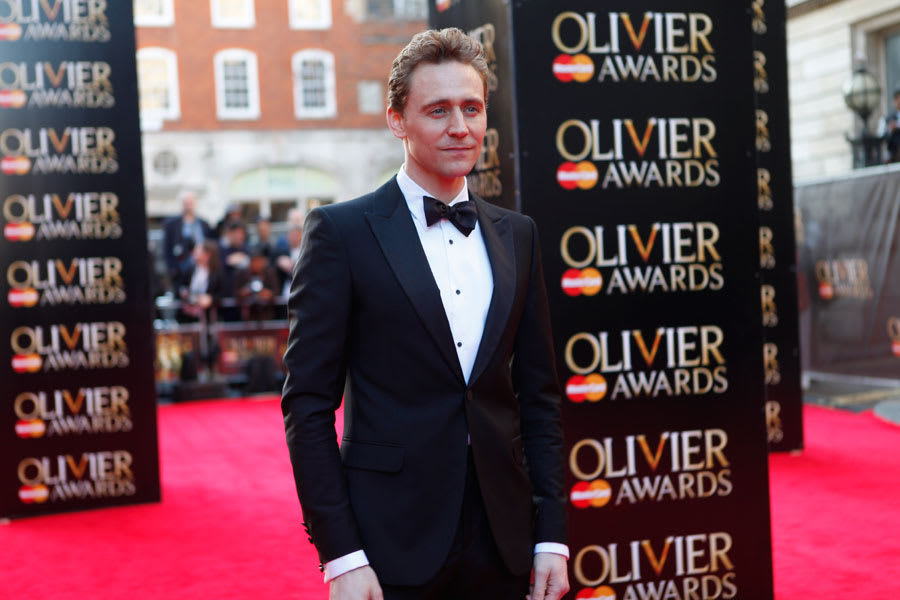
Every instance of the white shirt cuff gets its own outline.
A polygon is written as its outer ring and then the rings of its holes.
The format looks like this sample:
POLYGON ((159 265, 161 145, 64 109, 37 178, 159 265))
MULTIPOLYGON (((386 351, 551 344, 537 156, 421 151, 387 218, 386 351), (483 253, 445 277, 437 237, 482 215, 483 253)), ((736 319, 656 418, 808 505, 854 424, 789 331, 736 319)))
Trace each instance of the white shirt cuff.
POLYGON ((364 550, 359 550, 340 557, 328 562, 324 565, 324 579, 325 583, 352 570, 369 565, 369 562, 364 550))
POLYGON ((561 555, 568 559, 570 556, 568 545, 551 542, 542 542, 535 545, 534 553, 536 554, 542 552, 551 553, 561 555))

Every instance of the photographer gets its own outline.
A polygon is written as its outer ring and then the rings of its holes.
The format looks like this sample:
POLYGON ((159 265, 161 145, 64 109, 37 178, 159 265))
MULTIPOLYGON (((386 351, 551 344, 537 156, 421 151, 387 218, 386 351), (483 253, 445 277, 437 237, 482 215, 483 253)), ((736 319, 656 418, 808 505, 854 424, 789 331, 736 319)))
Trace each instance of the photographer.
POLYGON ((250 260, 248 268, 238 271, 235 276, 234 285, 237 297, 241 305, 241 312, 242 320, 268 320, 274 318, 274 309, 273 302, 279 291, 279 280, 274 268, 270 265, 262 247, 254 246, 250 252, 250 260))

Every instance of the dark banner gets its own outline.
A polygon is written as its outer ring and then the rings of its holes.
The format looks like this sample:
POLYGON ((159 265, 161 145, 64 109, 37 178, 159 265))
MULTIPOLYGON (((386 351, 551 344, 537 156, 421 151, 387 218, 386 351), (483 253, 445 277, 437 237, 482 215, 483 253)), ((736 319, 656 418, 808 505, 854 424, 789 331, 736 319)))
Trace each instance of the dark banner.
MULTIPOLYGON (((570 496, 571 598, 772 598, 772 585, 762 345, 755 119, 750 2, 681 1, 604 2, 573 0, 553 3, 519 0, 511 4, 514 88, 521 209, 539 223, 561 380, 565 388, 564 415, 570 496)), ((457 0, 445 11, 476 12, 483 2, 457 0)))
POLYGON ((841 180, 796 187, 796 198, 801 217, 801 233, 798 238, 801 260, 801 296, 808 298, 801 315, 804 324, 803 349, 812 371, 892 379, 900 376, 900 272, 900 171, 891 168, 841 180))
POLYGON ((754 47, 754 84, 757 106, 756 119, 757 179, 760 232, 761 303, 763 315, 767 437, 771 451, 789 451, 803 448, 801 369, 797 299, 797 281, 792 174, 791 167, 786 38, 786 8, 784 2, 766 2, 754 0, 752 23, 754 47))
POLYGON ((149 279, 133 27, 131 2, 46 2, 0 0, 0 228, 0 316, 0 369, 5 370, 0 402, 0 517, 14 517, 158 500, 160 496, 149 279))

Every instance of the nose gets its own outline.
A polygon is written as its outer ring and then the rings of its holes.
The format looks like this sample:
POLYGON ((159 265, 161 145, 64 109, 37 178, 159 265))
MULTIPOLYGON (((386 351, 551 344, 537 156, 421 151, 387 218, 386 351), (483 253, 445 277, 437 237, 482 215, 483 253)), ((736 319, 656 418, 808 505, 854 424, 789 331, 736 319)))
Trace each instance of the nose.
POLYGON ((468 128, 465 122, 464 116, 462 112, 459 108, 454 108, 451 113, 448 125, 448 134, 455 137, 465 137, 468 132, 468 128))

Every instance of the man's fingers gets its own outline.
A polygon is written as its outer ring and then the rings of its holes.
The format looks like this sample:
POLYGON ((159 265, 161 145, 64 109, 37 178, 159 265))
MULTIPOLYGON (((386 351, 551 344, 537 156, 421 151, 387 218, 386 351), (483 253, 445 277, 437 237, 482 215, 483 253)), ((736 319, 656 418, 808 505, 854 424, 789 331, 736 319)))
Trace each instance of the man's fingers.
POLYGON ((536 567, 534 570, 534 582, 532 588, 531 600, 545 600, 545 594, 547 590, 550 570, 542 567, 536 567))

